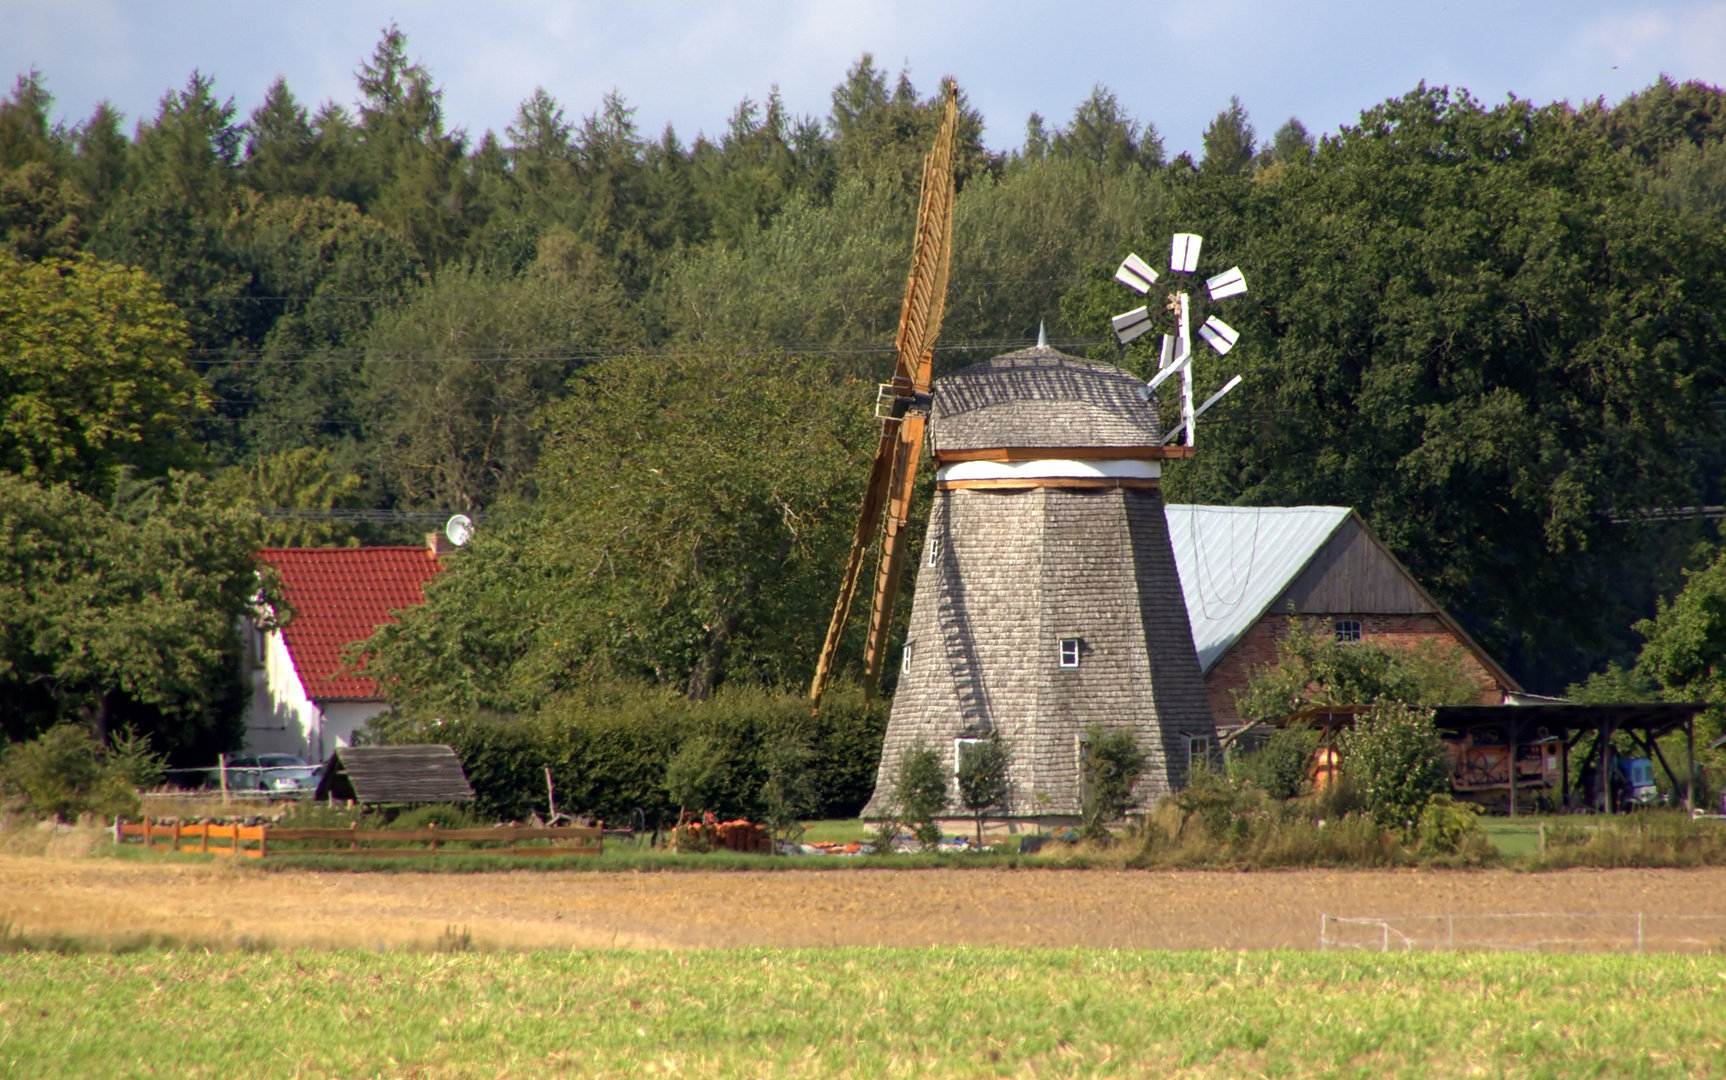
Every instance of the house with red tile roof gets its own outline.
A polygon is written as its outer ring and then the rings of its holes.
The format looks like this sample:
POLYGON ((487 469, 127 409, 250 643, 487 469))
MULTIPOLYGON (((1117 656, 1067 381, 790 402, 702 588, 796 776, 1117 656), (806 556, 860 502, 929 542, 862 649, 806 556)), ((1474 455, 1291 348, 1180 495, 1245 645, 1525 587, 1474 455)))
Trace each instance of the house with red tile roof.
POLYGON ((313 761, 322 761, 338 748, 351 745, 355 732, 390 706, 374 680, 344 664, 344 651, 351 643, 366 640, 379 626, 394 622, 398 612, 424 603, 423 587, 439 570, 448 545, 440 548, 434 535, 425 546, 264 549, 259 558, 279 574, 292 615, 284 628, 266 633, 248 624, 246 653, 252 691, 247 717, 247 753, 294 753, 313 761))

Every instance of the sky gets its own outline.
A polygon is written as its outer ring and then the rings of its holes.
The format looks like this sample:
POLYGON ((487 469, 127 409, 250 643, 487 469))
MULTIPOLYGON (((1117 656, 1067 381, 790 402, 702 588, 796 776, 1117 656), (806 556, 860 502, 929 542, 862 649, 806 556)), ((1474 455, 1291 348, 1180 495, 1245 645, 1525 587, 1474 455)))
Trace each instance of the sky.
POLYGON ((985 142, 994 149, 1016 148, 1032 111, 1062 123, 1097 82, 1109 86, 1133 115, 1156 124, 1170 154, 1198 150, 1205 125, 1238 94, 1262 136, 1296 115, 1313 131, 1333 132, 1370 106, 1422 82, 1464 88, 1492 103, 1510 94, 1539 101, 1619 100, 1661 75, 1726 84, 1726 2, 1402 0, 1187 0, 1181 4, 1094 0, 920 0, 633 2, 397 2, 297 0, 290 4, 90 0, 0 0, 0 68, 11 74, 37 69, 56 98, 55 117, 76 123, 105 98, 135 121, 198 68, 246 115, 279 74, 306 104, 355 100, 354 72, 392 20, 408 34, 410 55, 428 66, 443 89, 446 120, 477 136, 488 128, 502 133, 521 101, 542 85, 575 117, 593 112, 606 91, 620 90, 649 134, 671 122, 682 137, 721 132, 740 99, 765 97, 775 85, 793 113, 827 115, 831 89, 865 50, 894 73, 904 67, 924 95, 952 74, 986 118, 985 142))

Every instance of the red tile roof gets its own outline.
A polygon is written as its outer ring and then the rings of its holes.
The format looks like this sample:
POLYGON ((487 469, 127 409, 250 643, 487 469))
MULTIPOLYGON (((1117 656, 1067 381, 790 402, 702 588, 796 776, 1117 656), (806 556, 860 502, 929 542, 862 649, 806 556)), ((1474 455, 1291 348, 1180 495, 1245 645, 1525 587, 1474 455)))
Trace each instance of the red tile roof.
POLYGON ((440 562, 424 546, 392 547, 346 548, 277 548, 261 550, 260 559, 278 571, 294 616, 284 631, 287 646, 306 693, 314 700, 378 698, 375 681, 343 670, 342 653, 347 644, 368 638, 378 626, 396 621, 393 612, 424 604, 423 585, 440 570, 440 562))

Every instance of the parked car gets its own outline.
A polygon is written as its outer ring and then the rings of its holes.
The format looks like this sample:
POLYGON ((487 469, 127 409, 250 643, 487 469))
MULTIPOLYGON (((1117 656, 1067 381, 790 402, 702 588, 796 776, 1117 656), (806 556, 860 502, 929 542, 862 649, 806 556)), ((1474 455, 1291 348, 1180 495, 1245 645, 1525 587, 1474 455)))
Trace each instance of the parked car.
POLYGON ((1660 800, 1655 781, 1652 761, 1647 758, 1630 758, 1618 757, 1613 760, 1619 774, 1617 787, 1620 804, 1626 807, 1654 805, 1660 800))
MULTIPOLYGON (((227 787, 230 792, 253 791, 284 797, 308 797, 317 789, 323 765, 309 763, 299 756, 291 754, 265 754, 228 759, 227 768, 227 787)), ((220 773, 211 775, 215 784, 220 785, 220 773)))

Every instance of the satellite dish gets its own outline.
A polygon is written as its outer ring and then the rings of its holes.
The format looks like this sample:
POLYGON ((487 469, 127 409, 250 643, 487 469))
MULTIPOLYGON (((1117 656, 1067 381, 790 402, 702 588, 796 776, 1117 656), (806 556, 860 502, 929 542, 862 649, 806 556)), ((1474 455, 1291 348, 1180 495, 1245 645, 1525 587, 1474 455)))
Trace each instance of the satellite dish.
MULTIPOLYGON (((1168 378, 1180 375, 1182 392, 1182 423, 1165 436, 1165 445, 1184 432, 1187 446, 1194 445, 1196 419, 1243 380, 1238 374, 1200 406, 1195 407, 1193 388, 1191 294, 1172 281, 1164 294, 1167 310, 1175 315, 1175 334, 1164 334, 1159 372, 1140 393, 1147 399, 1168 378)), ((1204 239, 1195 233, 1176 233, 1171 242, 1170 271, 1175 274, 1196 273, 1204 239)), ((1160 275, 1136 254, 1129 254, 1116 271, 1115 279, 1141 295, 1149 296, 1160 275)), ((1155 320, 1149 303, 1110 320, 1117 340, 1124 346, 1152 329, 1155 320)), ((1219 355, 1226 355, 1237 342, 1240 333, 1215 315, 1209 315, 1198 328, 1198 336, 1219 355)), ((1211 302, 1245 294, 1249 289, 1238 265, 1203 281, 1211 302)))
POLYGON ((474 531, 473 521, 467 516, 462 514, 457 514, 448 519, 445 530, 445 534, 449 541, 457 547, 463 546, 472 538, 474 531))

